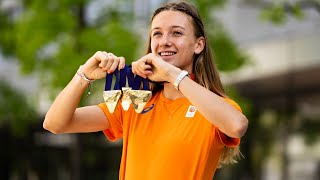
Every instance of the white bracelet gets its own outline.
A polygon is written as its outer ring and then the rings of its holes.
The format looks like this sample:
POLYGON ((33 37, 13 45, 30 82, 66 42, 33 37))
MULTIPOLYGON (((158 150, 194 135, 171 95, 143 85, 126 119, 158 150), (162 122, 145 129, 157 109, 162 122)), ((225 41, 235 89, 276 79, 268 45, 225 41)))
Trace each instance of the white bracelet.
POLYGON ((185 70, 181 70, 183 71, 179 74, 174 83, 174 87, 178 90, 179 90, 179 85, 183 79, 184 77, 188 76, 188 72, 185 70))
POLYGON ((91 93, 91 85, 94 81, 95 80, 88 79, 82 71, 82 65, 81 65, 78 70, 77 73, 80 77, 88 83, 88 95, 92 94, 91 93))
POLYGON ((84 73, 83 74, 82 69, 83 65, 81 65, 78 70, 77 73, 77 74, 83 78, 83 79, 89 83, 95 82, 93 81, 95 80, 88 79, 84 73))

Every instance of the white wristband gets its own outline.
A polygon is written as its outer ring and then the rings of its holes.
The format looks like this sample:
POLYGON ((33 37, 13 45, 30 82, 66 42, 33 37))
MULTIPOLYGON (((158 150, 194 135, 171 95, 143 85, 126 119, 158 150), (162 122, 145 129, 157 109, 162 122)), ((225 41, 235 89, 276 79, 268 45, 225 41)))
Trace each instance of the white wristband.
POLYGON ((182 81, 185 76, 188 76, 188 72, 185 70, 183 70, 178 76, 175 81, 174 83, 174 87, 178 90, 179 90, 179 85, 181 81, 182 81))

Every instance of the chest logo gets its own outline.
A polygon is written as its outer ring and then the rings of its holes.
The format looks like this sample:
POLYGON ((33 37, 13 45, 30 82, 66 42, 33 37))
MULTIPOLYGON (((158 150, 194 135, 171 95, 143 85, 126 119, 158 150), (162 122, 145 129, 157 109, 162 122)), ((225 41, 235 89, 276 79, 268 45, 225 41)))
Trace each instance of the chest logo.
POLYGON ((148 112, 154 108, 154 104, 150 105, 150 106, 143 109, 141 113, 142 114, 144 114, 148 112))
POLYGON ((195 114, 197 109, 196 108, 195 106, 190 105, 186 114, 185 117, 194 117, 195 114))

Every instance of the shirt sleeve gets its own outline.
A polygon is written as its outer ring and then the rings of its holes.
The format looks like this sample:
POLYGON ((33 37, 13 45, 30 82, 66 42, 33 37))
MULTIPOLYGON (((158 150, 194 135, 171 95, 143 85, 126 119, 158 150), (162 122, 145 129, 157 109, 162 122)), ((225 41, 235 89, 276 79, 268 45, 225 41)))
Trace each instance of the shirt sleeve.
MULTIPOLYGON (((226 146, 229 147, 235 147, 239 145, 240 143, 240 138, 233 138, 228 136, 222 132, 217 128, 216 129, 217 131, 221 142, 226 146)), ((225 97, 225 101, 226 101, 235 108, 241 112, 242 112, 242 111, 239 105, 234 101, 230 99, 226 98, 225 97)))
POLYGON ((108 139, 113 142, 123 137, 123 124, 121 116, 121 109, 118 107, 122 106, 118 104, 114 112, 115 113, 110 113, 105 103, 98 104, 98 106, 102 109, 106 116, 110 124, 110 128, 103 130, 103 132, 108 139))

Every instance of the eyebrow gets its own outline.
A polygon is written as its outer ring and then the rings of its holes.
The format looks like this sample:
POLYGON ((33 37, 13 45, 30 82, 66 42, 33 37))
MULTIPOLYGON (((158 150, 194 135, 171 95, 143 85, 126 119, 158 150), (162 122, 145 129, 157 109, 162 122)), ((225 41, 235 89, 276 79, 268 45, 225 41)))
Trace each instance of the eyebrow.
MULTIPOLYGON (((172 26, 169 28, 180 28, 184 30, 185 30, 185 28, 181 26, 172 26)), ((162 29, 160 27, 156 27, 152 29, 151 29, 150 33, 151 32, 155 30, 162 29)))

